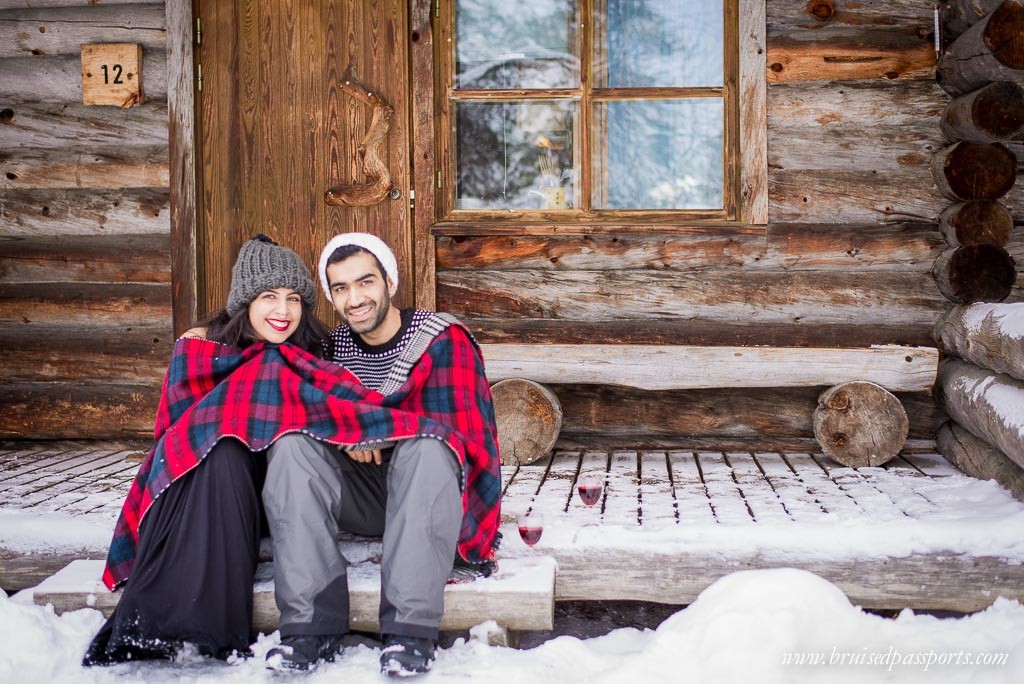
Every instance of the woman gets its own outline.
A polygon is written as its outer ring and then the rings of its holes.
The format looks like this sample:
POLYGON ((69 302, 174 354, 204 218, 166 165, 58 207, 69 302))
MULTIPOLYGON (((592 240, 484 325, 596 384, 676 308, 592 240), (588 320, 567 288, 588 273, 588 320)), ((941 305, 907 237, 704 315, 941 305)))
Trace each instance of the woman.
MULTIPOLYGON (((295 253, 260 234, 242 246, 232 272, 232 280, 226 308, 209 318, 203 327, 190 329, 176 344, 157 420, 158 442, 141 467, 137 483, 148 479, 145 492, 134 486, 124 511, 142 511, 140 523, 126 523, 133 533, 131 552, 122 574, 104 578, 110 587, 125 586, 116 610, 91 643, 82 663, 88 666, 142 659, 173 657, 183 642, 195 644, 201 653, 222 658, 248 651, 252 614, 252 590, 259 548, 261 511, 260 494, 264 454, 231 437, 231 430, 218 426, 215 445, 193 462, 183 464, 159 458, 172 449, 160 442, 176 436, 169 427, 191 408, 194 398, 174 394, 174 386, 190 385, 195 396, 208 396, 235 371, 227 369, 228 376, 211 374, 210 363, 229 358, 287 343, 318 356, 327 331, 312 314, 316 291, 305 266, 295 253), (154 468, 166 468, 170 473, 153 496, 154 468), (209 341, 234 348, 211 354, 209 341), (149 496, 144 506, 137 505, 139 496, 149 496)), ((117 532, 108 563, 118 562, 117 532)))

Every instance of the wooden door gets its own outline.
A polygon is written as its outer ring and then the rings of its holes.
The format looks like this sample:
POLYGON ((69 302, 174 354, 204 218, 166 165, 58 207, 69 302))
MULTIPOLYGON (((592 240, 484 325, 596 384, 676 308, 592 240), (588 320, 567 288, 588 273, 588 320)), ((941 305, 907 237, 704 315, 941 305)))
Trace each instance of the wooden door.
MULTIPOLYGON (((202 31, 197 49, 203 82, 197 96, 199 162, 197 250, 198 307, 201 315, 223 307, 230 283, 230 270, 241 243, 260 232, 297 251, 314 273, 320 249, 334 234, 354 230, 370 231, 390 243, 398 259, 401 280, 397 302, 400 306, 414 302, 413 256, 408 191, 410 186, 408 104, 407 11, 404 0, 198 0, 196 9, 202 31), (359 81, 377 90, 394 109, 390 130, 380 151, 398 194, 366 207, 336 207, 325 204, 324 193, 331 186, 366 182, 356 149, 369 128, 371 109, 340 91, 339 80, 351 64, 359 81)), ((333 322, 333 311, 321 293, 318 314, 324 321, 333 322)))

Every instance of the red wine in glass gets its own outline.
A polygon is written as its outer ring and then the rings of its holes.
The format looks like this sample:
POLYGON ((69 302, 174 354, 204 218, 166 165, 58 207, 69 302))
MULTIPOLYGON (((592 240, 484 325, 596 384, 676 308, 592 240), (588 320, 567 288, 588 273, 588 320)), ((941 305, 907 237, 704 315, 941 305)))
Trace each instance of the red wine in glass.
POLYGON ((599 473, 588 473, 580 476, 577 484, 577 488, 581 501, 588 507, 594 506, 600 498, 603 490, 603 474, 599 473))
POLYGON ((532 547, 540 540, 544 528, 535 526, 533 527, 519 526, 519 533, 523 540, 528 546, 532 547))
POLYGON ((543 531, 543 516, 537 513, 531 513, 519 516, 518 521, 518 528, 520 536, 526 545, 532 548, 541 538, 543 531))

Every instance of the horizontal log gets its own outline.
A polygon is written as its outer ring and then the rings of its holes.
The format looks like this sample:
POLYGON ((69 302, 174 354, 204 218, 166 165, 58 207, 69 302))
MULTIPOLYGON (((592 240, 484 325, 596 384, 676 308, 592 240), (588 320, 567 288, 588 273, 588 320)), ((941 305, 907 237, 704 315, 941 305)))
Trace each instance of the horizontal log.
POLYGON ((128 188, 161 188, 169 186, 169 164, 167 147, 163 145, 149 146, 110 146, 95 148, 66 148, 59 150, 28 148, 0 151, 0 189, 61 188, 115 189, 128 188))
POLYGON ((956 554, 945 551, 915 554, 894 558, 822 559, 768 550, 760 553, 717 553, 713 554, 664 552, 653 548, 630 548, 619 551, 552 547, 548 551, 557 561, 556 600, 632 600, 685 605, 693 603, 704 590, 723 577, 739 571, 786 567, 806 570, 836 585, 854 605, 869 609, 888 609, 947 610, 969 613, 985 610, 999 596, 1016 601, 1024 599, 1024 569, 999 557, 956 554), (595 553, 600 553, 600 561, 595 561, 595 553))
POLYGON ((929 119, 922 123, 897 126, 858 125, 842 126, 836 125, 805 127, 780 127, 769 130, 769 168, 774 169, 816 169, 877 172, 914 167, 927 167, 935 151, 942 148, 945 142, 941 133, 929 119))
POLYGON ((435 242, 437 270, 478 269, 505 270, 543 269, 558 270, 622 270, 626 269, 693 270, 732 267, 754 270, 827 270, 833 268, 857 270, 927 270, 945 246, 932 223, 907 223, 881 225, 847 225, 769 224, 765 236, 720 235, 712 228, 704 236, 677 236, 624 234, 617 236, 524 236, 439 237, 435 242))
POLYGON ((930 389, 934 384, 939 352, 933 348, 905 348, 831 349, 658 345, 537 345, 485 344, 483 348, 488 379, 492 382, 509 378, 523 378, 544 384, 599 384, 624 386, 650 390, 683 389, 703 389, 719 387, 782 387, 835 385, 855 381, 868 381, 894 391, 921 391, 930 389))
POLYGON ((1024 469, 998 450, 972 434, 951 420, 941 427, 937 435, 937 449, 952 463, 969 476, 984 480, 994 480, 1009 491, 1019 500, 1024 501, 1024 469))
MULTIPOLYGON (((13 97, 19 102, 53 102, 82 103, 81 79, 81 59, 79 55, 59 55, 54 57, 47 56, 11 57, 0 61, 0 109, 6 107, 6 97, 13 97)), ((163 50, 148 50, 143 54, 144 104, 155 101, 167 101, 167 59, 163 50)))
POLYGON ((958 304, 967 304, 975 302, 999 302, 1005 300, 1011 293, 1017 280, 1017 274, 1012 257, 1001 247, 995 245, 981 244, 947 249, 935 262, 933 273, 937 287, 946 299, 958 304))
POLYGON ((1008 210, 996 200, 986 199, 977 199, 951 205, 940 215, 939 228, 950 247, 957 247, 962 245, 985 244, 1004 246, 1009 242, 1013 228, 1013 219, 1008 210))
POLYGON ((1024 468, 1024 382, 973 365, 959 359, 949 358, 940 363, 937 386, 938 396, 950 418, 987 443, 998 449, 1018 465, 1024 468))
POLYGON ((1024 335, 1024 303, 1004 304, 990 304, 985 303, 950 308, 936 323, 934 337, 946 355, 959 357, 977 366, 1008 375, 1024 382, 1024 346, 1020 343, 1024 335))
POLYGON ((0 384, 48 382, 82 385, 110 385, 121 384, 142 385, 161 384, 170 358, 173 336, 169 324, 151 329, 113 330, 86 330, 69 328, 58 335, 47 335, 45 344, 40 344, 40 335, 12 326, 0 331, 0 384))
POLYGON ((785 82, 815 80, 850 80, 876 78, 894 79, 901 78, 931 78, 936 61, 933 42, 927 35, 921 36, 916 27, 887 29, 853 27, 826 27, 815 31, 796 30, 782 34, 769 32, 767 52, 768 80, 772 82, 785 82))
POLYGON ((4 124, 4 148, 58 148, 71 146, 136 145, 166 146, 168 141, 167 103, 158 101, 130 108, 88 106, 78 103, 19 103, 5 96, 0 111, 0 123, 4 124))
POLYGON ((0 236, 0 279, 8 283, 47 282, 114 282, 171 283, 170 240, 168 235, 142 235, 138 236, 87 236, 30 238, 16 237, 6 238, 0 236))
POLYGON ((940 124, 943 134, 951 140, 961 140, 980 143, 988 143, 1015 138, 1024 133, 1024 88, 1020 84, 1009 82, 996 82, 952 100, 944 113, 940 124))
POLYGON ((1006 0, 1002 4, 957 38, 941 58, 936 69, 936 78, 941 87, 954 96, 962 95, 976 90, 993 81, 1015 81, 1024 84, 1024 45, 1021 38, 1024 33, 1024 0, 1006 0))
POLYGON ((126 284, 122 285, 82 283, 54 284, 26 284, 16 285, 1 283, 0 288, 0 325, 23 330, 27 335, 52 333, 76 329, 84 330, 107 329, 111 331, 171 326, 171 298, 170 286, 166 284, 126 284))
POLYGON ((791 322, 838 323, 932 325, 945 304, 927 273, 876 273, 867 278, 861 273, 839 272, 826 275, 816 272, 750 272, 652 273, 644 271, 503 272, 497 271, 448 271, 437 274, 437 307, 460 316, 483 318, 520 317, 577 321, 693 318, 754 324, 791 322))
MULTIPOLYGON (((782 439, 814 437, 812 419, 820 392, 826 388, 760 388, 652 391, 596 385, 551 385, 563 408, 562 439, 584 439, 590 437, 615 438, 623 436, 645 435, 649 438, 667 438, 782 439)), ((928 393, 896 393, 908 414, 911 439, 933 439, 938 427, 948 418, 928 393)))
POLYGON ((811 0, 805 3, 788 0, 767 0, 767 20, 769 34, 789 29, 798 28, 816 30, 830 26, 847 26, 912 27, 929 33, 932 29, 932 16, 931 7, 916 0, 892 0, 888 1, 874 0, 865 2, 842 0, 811 0))
POLYGON ((983 198, 998 199, 1007 194, 1015 183, 1017 160, 1005 146, 995 143, 956 142, 936 153, 930 163, 933 179, 939 191, 947 198, 958 201, 983 198))
POLYGON ((756 345, 824 347, 869 346, 873 344, 891 344, 909 346, 929 346, 933 344, 930 324, 865 325, 858 323, 823 324, 797 322, 748 324, 728 321, 678 320, 619 320, 573 321, 571 325, 559 320, 541 320, 515 317, 504 319, 462 318, 479 341, 487 343, 548 344, 675 344, 752 346, 756 345))
POLYGON ((770 131, 777 128, 811 129, 818 126, 883 127, 914 126, 937 119, 945 109, 948 97, 932 79, 920 80, 899 79, 895 80, 858 80, 838 82, 814 81, 769 84, 767 90, 767 123, 770 131))
MULTIPOLYGON (((879 223, 911 220, 935 222, 950 202, 937 191, 930 171, 923 167, 909 167, 903 170, 878 173, 859 171, 827 170, 769 170, 770 217, 772 222, 804 223, 879 223)), ((1008 206, 1024 206, 1024 187, 1024 182, 1014 186, 1002 201, 1008 206)))
POLYGON ((81 386, 74 383, 19 383, 6 385, 0 395, 0 438, 60 439, 114 439, 134 437, 151 437, 160 393, 160 385, 97 385, 81 386))
POLYGON ((165 10, 160 5, 132 5, 52 8, 14 9, 0 12, 0 58, 70 54, 79 55, 81 44, 102 43, 139 43, 147 51, 163 51, 165 43, 165 10))
POLYGON ((97 190, 83 189, 0 190, 0 237, 88 236, 111 235, 169 235, 169 188, 150 189, 97 190))
POLYGON ((21 9, 47 7, 91 7, 101 3, 105 5, 155 4, 164 4, 164 0, 0 0, 0 9, 21 9))

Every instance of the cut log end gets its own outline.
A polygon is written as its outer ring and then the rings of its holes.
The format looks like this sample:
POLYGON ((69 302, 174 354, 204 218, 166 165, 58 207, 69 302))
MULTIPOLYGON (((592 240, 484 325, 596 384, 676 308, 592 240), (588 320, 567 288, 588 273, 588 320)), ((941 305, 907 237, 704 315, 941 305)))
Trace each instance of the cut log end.
POLYGON ((938 258, 933 269, 933 274, 939 291, 950 301, 960 304, 968 304, 978 302, 999 302, 1009 297, 1016 280, 1016 268, 1012 257, 1001 246, 980 244, 949 249, 938 258))
POLYGON ((563 412, 558 398, 547 388, 535 382, 519 378, 509 378, 493 385, 492 394, 495 410, 501 464, 506 465, 523 465, 535 462, 551 451, 561 429, 563 412))
POLYGON ((1019 0, 1008 0, 992 13, 992 17, 985 28, 983 39, 985 45, 993 54, 998 61, 1011 69, 1024 70, 1024 3, 1019 0))
POLYGON ((942 194, 951 199, 962 200, 985 198, 995 199, 1003 196, 1012 188, 1016 179, 1016 158, 1006 147, 997 143, 985 144, 981 143, 959 142, 938 152, 933 159, 931 169, 936 186, 942 194))
POLYGON ((989 244, 999 246, 1005 246, 1010 239, 1013 228, 1013 219, 1008 210, 996 201, 988 199, 977 199, 949 206, 940 217, 940 229, 951 247, 966 245, 989 244))
POLYGON ((909 421, 905 409, 895 396, 875 383, 856 381, 833 386, 820 395, 813 420, 815 437, 825 454, 842 464, 851 467, 879 466, 896 456, 905 444, 909 431, 909 421))

